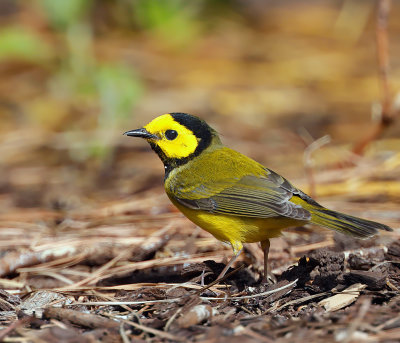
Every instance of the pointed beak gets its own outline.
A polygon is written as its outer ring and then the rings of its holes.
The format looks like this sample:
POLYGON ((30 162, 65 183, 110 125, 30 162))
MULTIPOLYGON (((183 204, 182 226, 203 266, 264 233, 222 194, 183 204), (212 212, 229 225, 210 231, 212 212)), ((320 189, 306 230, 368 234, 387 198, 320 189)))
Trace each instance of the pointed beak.
POLYGON ((150 133, 144 128, 140 128, 140 129, 131 130, 124 133, 123 135, 125 135, 133 137, 138 137, 146 139, 157 139, 159 138, 155 135, 150 133))

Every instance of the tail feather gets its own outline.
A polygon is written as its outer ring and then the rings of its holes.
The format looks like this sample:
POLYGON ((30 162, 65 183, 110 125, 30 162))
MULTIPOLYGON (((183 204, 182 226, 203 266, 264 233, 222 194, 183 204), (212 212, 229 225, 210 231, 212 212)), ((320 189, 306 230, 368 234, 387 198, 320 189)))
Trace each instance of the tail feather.
POLYGON ((312 209, 309 209, 312 215, 311 222, 327 228, 332 229, 345 234, 356 237, 361 238, 367 238, 372 236, 378 233, 378 230, 393 231, 389 226, 372 221, 359 218, 338 212, 327 209, 322 207, 320 208, 313 207, 312 209))

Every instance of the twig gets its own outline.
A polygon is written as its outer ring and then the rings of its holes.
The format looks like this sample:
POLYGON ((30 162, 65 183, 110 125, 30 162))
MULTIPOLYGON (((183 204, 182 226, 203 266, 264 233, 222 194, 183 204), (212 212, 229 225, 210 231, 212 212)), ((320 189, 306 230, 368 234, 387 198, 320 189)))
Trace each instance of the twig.
POLYGON ((143 331, 144 332, 150 333, 156 336, 174 341, 185 341, 185 338, 176 336, 164 331, 159 330, 147 327, 143 325, 127 320, 118 318, 118 320, 120 320, 124 323, 134 327, 135 328, 143 331))
POLYGON ((90 314, 68 309, 63 308, 47 307, 43 313, 44 317, 51 319, 54 318, 60 320, 67 320, 72 323, 83 326, 91 328, 115 328, 119 326, 119 323, 113 320, 102 317, 98 315, 90 314))
POLYGON ((276 341, 269 338, 264 335, 263 335, 252 330, 248 327, 243 327, 243 329, 239 331, 241 333, 251 337, 257 342, 272 343, 276 342, 276 341))
POLYGON ((379 0, 378 2, 377 25, 376 34, 377 54, 379 71, 380 81, 383 93, 382 106, 382 125, 388 125, 392 122, 391 103, 391 91, 388 78, 389 68, 389 55, 387 23, 391 5, 391 0, 379 0))
POLYGON ((343 341, 343 343, 347 343, 351 341, 352 341, 354 332, 356 331, 362 322, 371 305, 371 300, 370 298, 366 298, 362 303, 358 312, 357 316, 355 316, 355 318, 348 327, 347 332, 346 338, 343 341))
POLYGON ((124 329, 124 326, 122 322, 120 325, 119 332, 122 339, 123 343, 129 343, 131 342, 129 338, 124 329))
POLYGON ((125 259, 132 254, 131 248, 130 248, 123 250, 116 256, 105 264, 99 268, 88 277, 75 283, 75 284, 71 285, 71 287, 78 287, 87 284, 91 285, 96 282, 103 273, 109 269, 119 261, 122 259, 125 259))
POLYGON ((293 255, 301 253, 308 252, 312 250, 330 247, 335 245, 335 244, 332 237, 328 237, 326 240, 319 242, 302 245, 291 247, 290 246, 290 251, 293 255))
POLYGON ((8 327, 0 331, 0 341, 4 341, 2 340, 8 336, 6 335, 8 335, 16 329, 21 326, 24 325, 33 319, 33 317, 28 316, 17 320, 14 322, 8 327))
POLYGON ((200 294, 206 290, 219 283, 226 280, 228 278, 239 271, 240 270, 244 268, 244 265, 240 265, 239 267, 232 271, 228 273, 223 277, 218 279, 218 278, 212 282, 210 284, 203 287, 196 292, 198 294, 200 294))
MULTIPOLYGON (((109 269, 107 274, 102 274, 101 276, 97 276, 97 282, 104 279, 121 274, 132 272, 136 270, 141 270, 156 267, 169 266, 178 264, 188 263, 203 262, 206 258, 212 259, 216 259, 220 257, 220 253, 217 254, 214 252, 210 253, 202 253, 185 257, 179 256, 175 256, 156 259, 143 261, 134 263, 129 263, 109 269)), ((76 287, 80 287, 81 283, 80 281, 73 285, 67 286, 62 290, 71 289, 76 287)), ((84 281, 87 282, 87 280, 84 281)))
POLYGON ((376 29, 376 36, 377 56, 379 72, 379 79, 382 91, 382 98, 380 111, 379 115, 380 119, 378 124, 371 133, 355 144, 352 150, 355 154, 360 155, 364 153, 365 149, 370 142, 380 137, 385 130, 386 129, 393 124, 396 115, 399 109, 394 108, 395 103, 392 99, 392 94, 389 82, 388 72, 389 74, 389 59, 388 38, 387 25, 391 4, 391 0, 378 0, 377 24, 376 29))
POLYGON ((320 293, 304 297, 287 302, 279 307, 277 308, 269 309, 262 314, 263 315, 273 311, 279 311, 284 308, 291 305, 294 305, 309 301, 310 300, 329 294, 331 292, 324 292, 320 293))
POLYGON ((369 337, 370 342, 374 342, 391 341, 398 341, 400 338, 400 329, 398 328, 393 328, 395 329, 386 330, 382 331, 379 333, 375 335, 369 335, 368 339, 369 337))
POLYGON ((0 261, 1 268, 0 269, 0 276, 2 277, 14 272, 19 268, 35 265, 41 263, 52 261, 58 259, 66 258, 70 259, 72 255, 76 254, 77 248, 69 246, 65 246, 64 249, 51 249, 43 251, 34 251, 30 250, 21 252, 17 251, 11 252, 1 258, 0 261))
POLYGON ((320 138, 319 138, 308 145, 304 151, 303 157, 303 161, 309 186, 309 192, 312 197, 316 196, 315 182, 313 169, 314 165, 312 157, 312 154, 323 146, 331 142, 330 135, 326 135, 320 138))
MULTIPOLYGON (((182 287, 184 288, 197 290, 203 288, 203 286, 192 284, 187 282, 182 284, 168 283, 147 283, 125 284, 113 286, 86 286, 69 288, 65 286, 61 288, 53 288, 52 291, 63 292, 72 292, 77 293, 75 292, 90 291, 108 291, 119 290, 130 291, 139 289, 145 287, 167 289, 182 287)), ((218 292, 219 288, 226 288, 228 285, 215 285, 210 289, 214 292, 218 292)))
MULTIPOLYGON (((278 288, 253 295, 241 296, 226 297, 227 300, 239 300, 256 298, 258 297, 270 295, 289 288, 296 285, 298 280, 298 278, 290 283, 278 288)), ((201 297, 201 299, 210 300, 223 300, 223 298, 211 297, 201 297)))
MULTIPOLYGON (((106 302, 102 301, 88 302, 76 302, 73 304, 66 304, 66 306, 84 305, 103 306, 133 305, 149 304, 162 303, 169 303, 178 302, 182 301, 182 297, 178 298, 166 299, 155 300, 137 301, 126 301, 106 302)), ((237 296, 213 297, 200 297, 201 300, 207 300, 205 301, 214 300, 239 300, 255 298, 270 295, 286 289, 296 285, 298 278, 290 283, 281 287, 271 290, 256 294, 252 295, 244 296, 237 296)))
POLYGON ((177 317, 182 311, 184 307, 180 307, 168 320, 164 327, 164 331, 169 331, 169 329, 172 324, 177 317))

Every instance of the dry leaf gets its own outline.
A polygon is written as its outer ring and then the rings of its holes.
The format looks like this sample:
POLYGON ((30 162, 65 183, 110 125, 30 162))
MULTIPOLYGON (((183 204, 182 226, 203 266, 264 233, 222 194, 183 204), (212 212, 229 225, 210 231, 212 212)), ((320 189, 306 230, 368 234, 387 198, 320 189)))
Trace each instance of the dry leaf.
POLYGON ((336 311, 349 305, 353 303, 359 296, 361 291, 366 288, 366 285, 358 283, 347 288, 340 293, 328 298, 324 299, 317 304, 324 307, 326 311, 331 312, 336 311))

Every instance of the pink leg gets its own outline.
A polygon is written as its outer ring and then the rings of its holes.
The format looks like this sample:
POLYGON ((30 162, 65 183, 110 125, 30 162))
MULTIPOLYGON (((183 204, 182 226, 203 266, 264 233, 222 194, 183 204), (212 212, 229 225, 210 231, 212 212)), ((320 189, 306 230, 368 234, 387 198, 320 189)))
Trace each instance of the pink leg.
POLYGON ((268 280, 268 258, 270 246, 270 241, 268 238, 267 240, 261 241, 261 247, 264 253, 264 276, 263 280, 266 281, 268 280))

